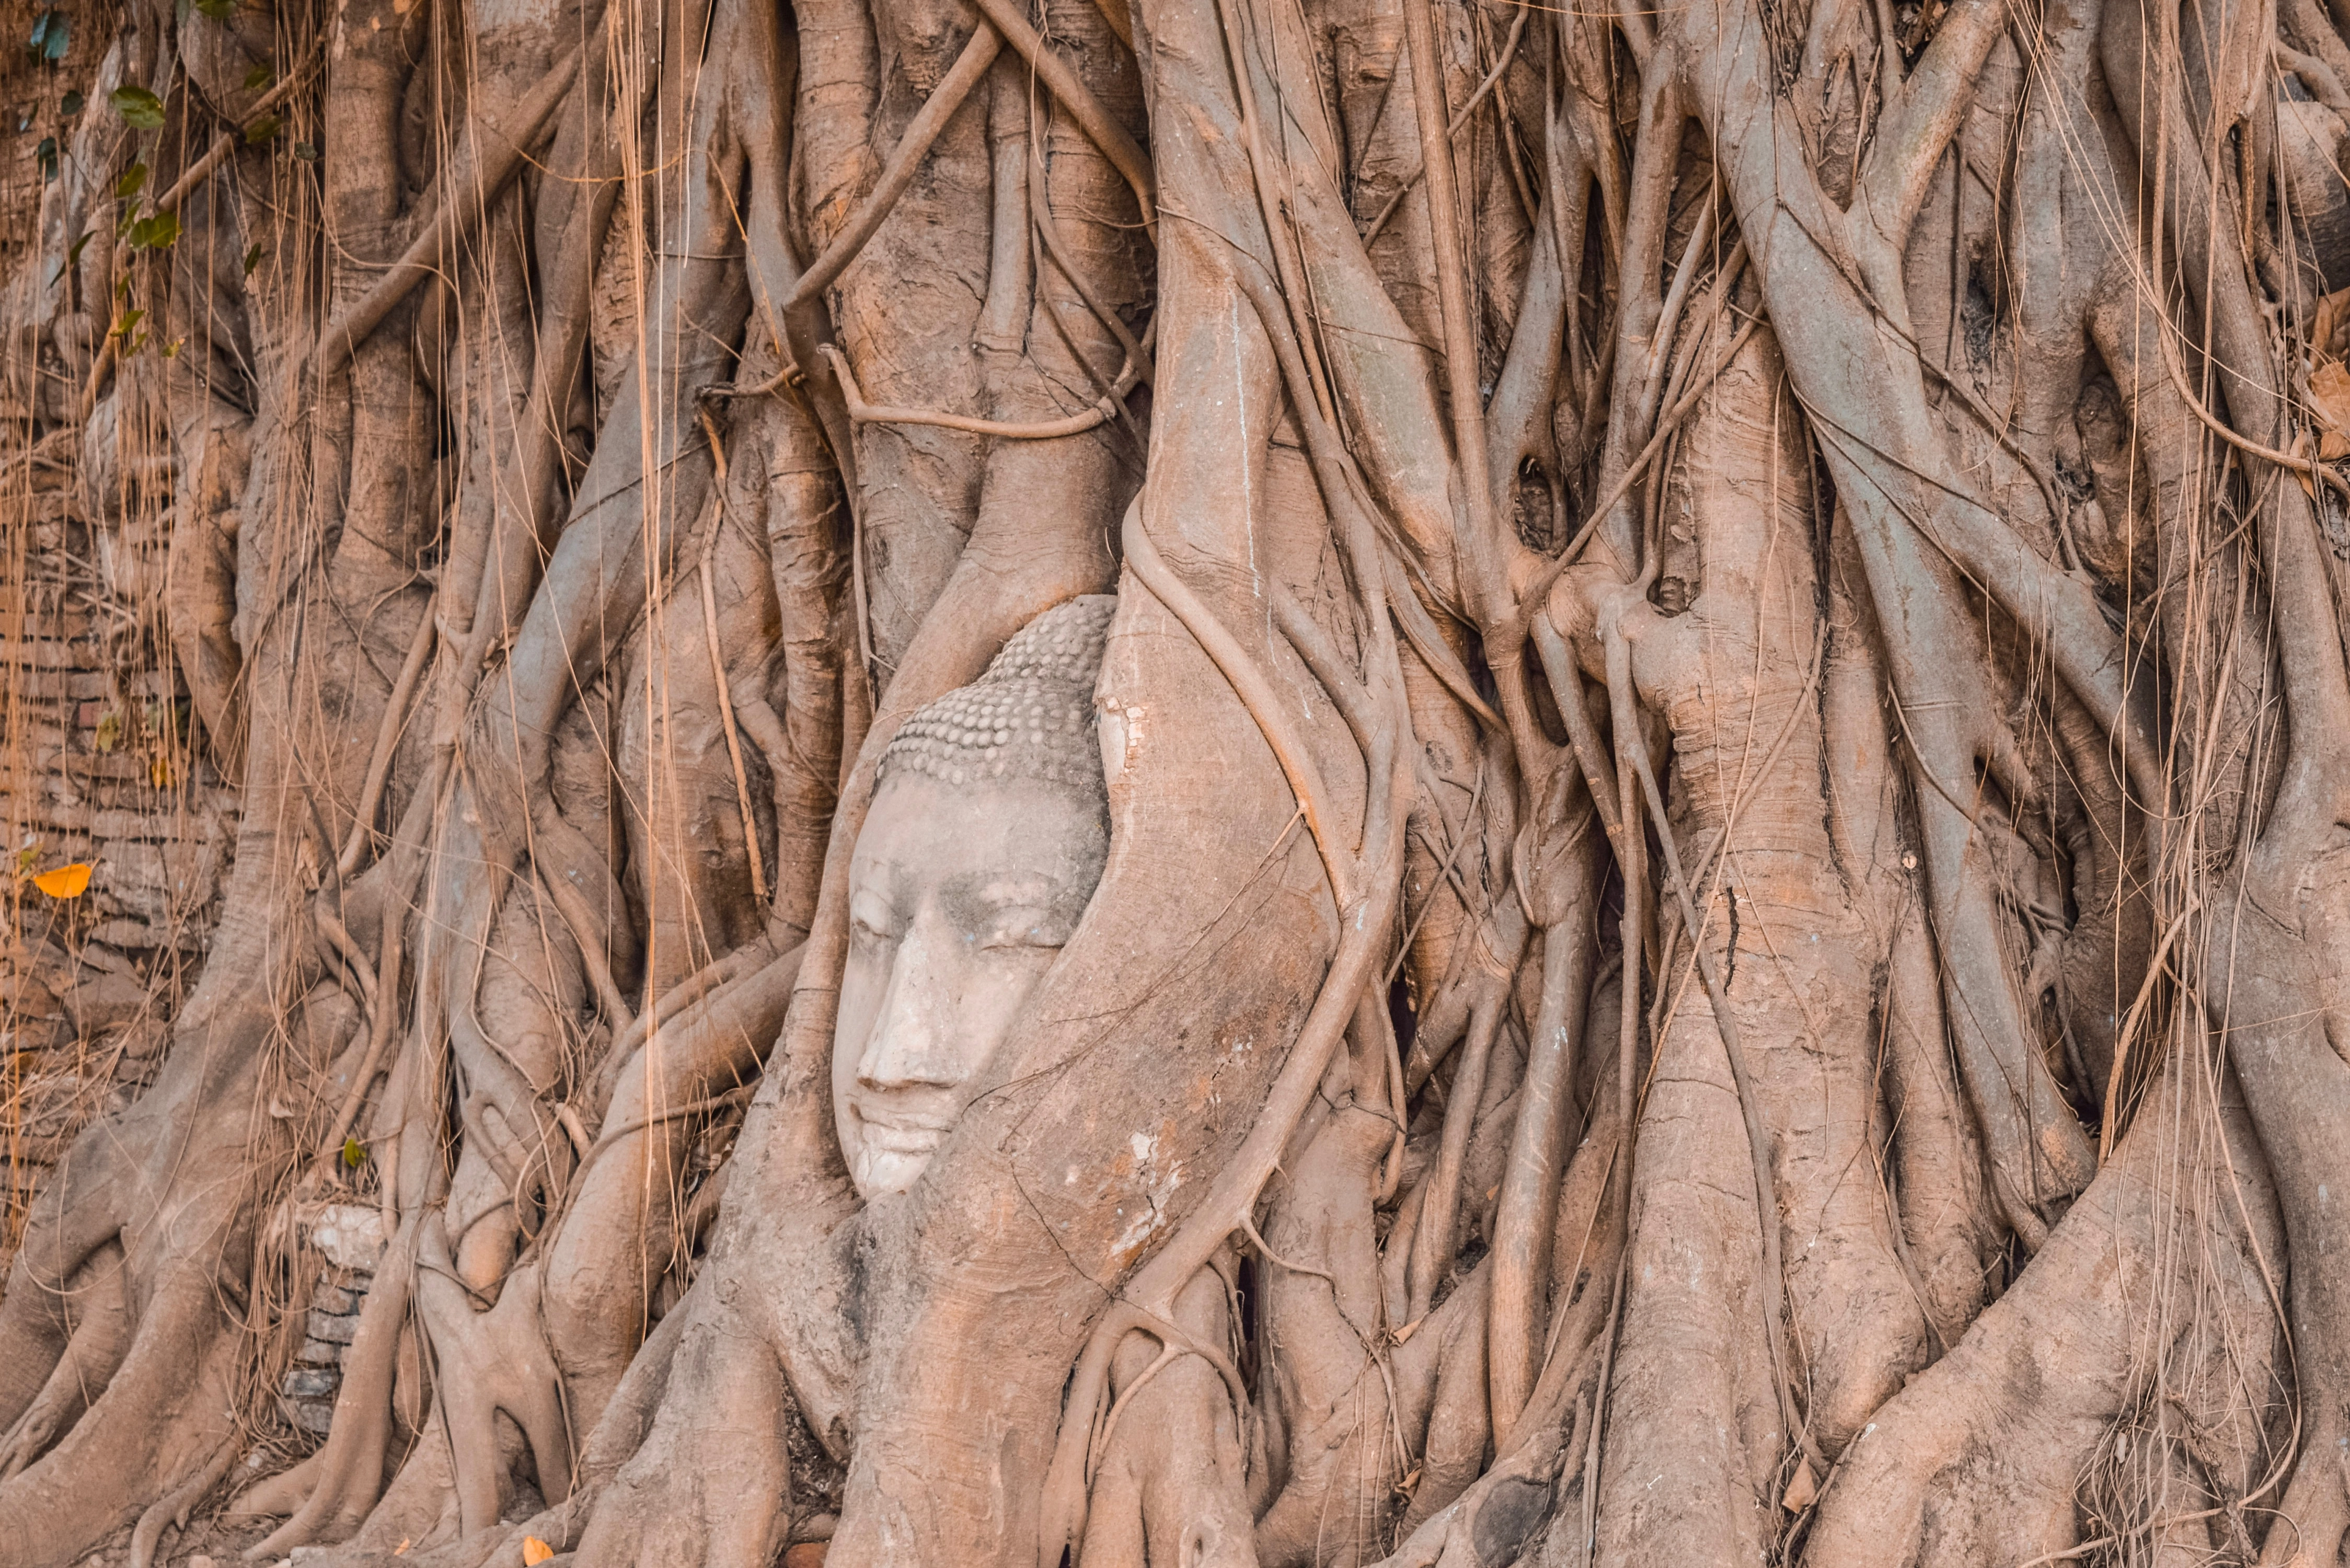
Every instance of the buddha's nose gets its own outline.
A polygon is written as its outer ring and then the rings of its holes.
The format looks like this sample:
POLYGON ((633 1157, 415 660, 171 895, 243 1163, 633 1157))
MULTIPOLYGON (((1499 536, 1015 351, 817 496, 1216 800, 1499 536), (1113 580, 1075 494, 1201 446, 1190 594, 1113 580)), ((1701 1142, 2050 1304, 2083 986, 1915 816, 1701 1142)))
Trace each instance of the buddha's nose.
POLYGON ((880 1091, 954 1086, 962 1078, 951 1044, 954 1034, 953 992, 937 959, 935 936, 919 924, 905 936, 895 954, 880 1012, 858 1064, 859 1084, 880 1091))

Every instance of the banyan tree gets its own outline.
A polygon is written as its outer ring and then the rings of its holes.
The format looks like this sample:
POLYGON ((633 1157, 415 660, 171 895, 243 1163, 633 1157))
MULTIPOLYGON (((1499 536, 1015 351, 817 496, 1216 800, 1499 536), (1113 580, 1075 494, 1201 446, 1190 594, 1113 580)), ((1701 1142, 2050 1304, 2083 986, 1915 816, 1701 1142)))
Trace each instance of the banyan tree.
POLYGON ((1115 1568, 2343 1563, 2350 1511, 2350 8, 2264 0, 39 0, 11 10, 0 366, 7 901, 0 1016, 0 1566, 302 1558, 312 1565, 1115 1568))

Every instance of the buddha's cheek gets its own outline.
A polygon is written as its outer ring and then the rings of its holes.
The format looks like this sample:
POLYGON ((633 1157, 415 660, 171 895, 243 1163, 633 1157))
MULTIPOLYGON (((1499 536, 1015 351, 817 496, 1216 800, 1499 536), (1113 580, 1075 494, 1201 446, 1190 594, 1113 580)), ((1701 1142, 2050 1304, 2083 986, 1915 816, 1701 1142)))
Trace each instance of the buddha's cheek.
POLYGON ((832 1081, 836 1131, 844 1158, 853 1172, 859 1168, 862 1140, 861 1125, 851 1106, 860 1063, 887 992, 889 972, 888 964, 852 949, 844 974, 832 1057, 832 1081))
POLYGON ((853 1078, 859 1054, 870 1036, 887 992, 890 974, 889 962, 853 952, 845 969, 836 1023, 836 1076, 844 1070, 853 1078))

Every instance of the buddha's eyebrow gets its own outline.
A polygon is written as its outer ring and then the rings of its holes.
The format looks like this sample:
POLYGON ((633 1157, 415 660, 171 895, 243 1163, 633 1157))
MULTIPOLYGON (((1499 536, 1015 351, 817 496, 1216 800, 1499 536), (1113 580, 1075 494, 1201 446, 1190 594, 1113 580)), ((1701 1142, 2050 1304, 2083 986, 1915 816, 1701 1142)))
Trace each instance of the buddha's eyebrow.
POLYGON ((1047 872, 1007 873, 998 870, 974 872, 953 879, 947 885, 957 895, 992 900, 1054 896, 1062 887, 1062 880, 1047 872))
POLYGON ((850 892, 852 906, 858 894, 865 893, 889 900, 894 903, 908 874, 908 866, 895 857, 877 856, 859 865, 852 874, 850 892))
POLYGON ((1065 886, 1061 879, 1043 872, 1010 877, 1000 873, 978 872, 950 880, 941 889, 943 896, 957 907, 978 912, 999 912, 1005 909, 1046 905, 1062 896, 1065 886))

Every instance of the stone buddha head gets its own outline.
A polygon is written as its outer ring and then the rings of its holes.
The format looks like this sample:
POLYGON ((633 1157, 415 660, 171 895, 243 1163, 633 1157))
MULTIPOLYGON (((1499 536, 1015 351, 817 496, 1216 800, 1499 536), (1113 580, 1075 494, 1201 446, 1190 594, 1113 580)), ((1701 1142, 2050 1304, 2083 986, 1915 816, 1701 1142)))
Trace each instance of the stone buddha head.
POLYGON ((849 887, 851 932, 833 1047, 833 1097, 837 1134, 857 1192, 867 1200, 910 1189, 964 1110, 967 1087, 1006 1036, 1021 1008, 1080 921, 1101 875, 1108 846, 1107 810, 1093 694, 1115 597, 1091 595, 1048 610, 1014 636, 981 678, 920 710, 894 735, 879 766, 874 799, 853 851, 849 887))

